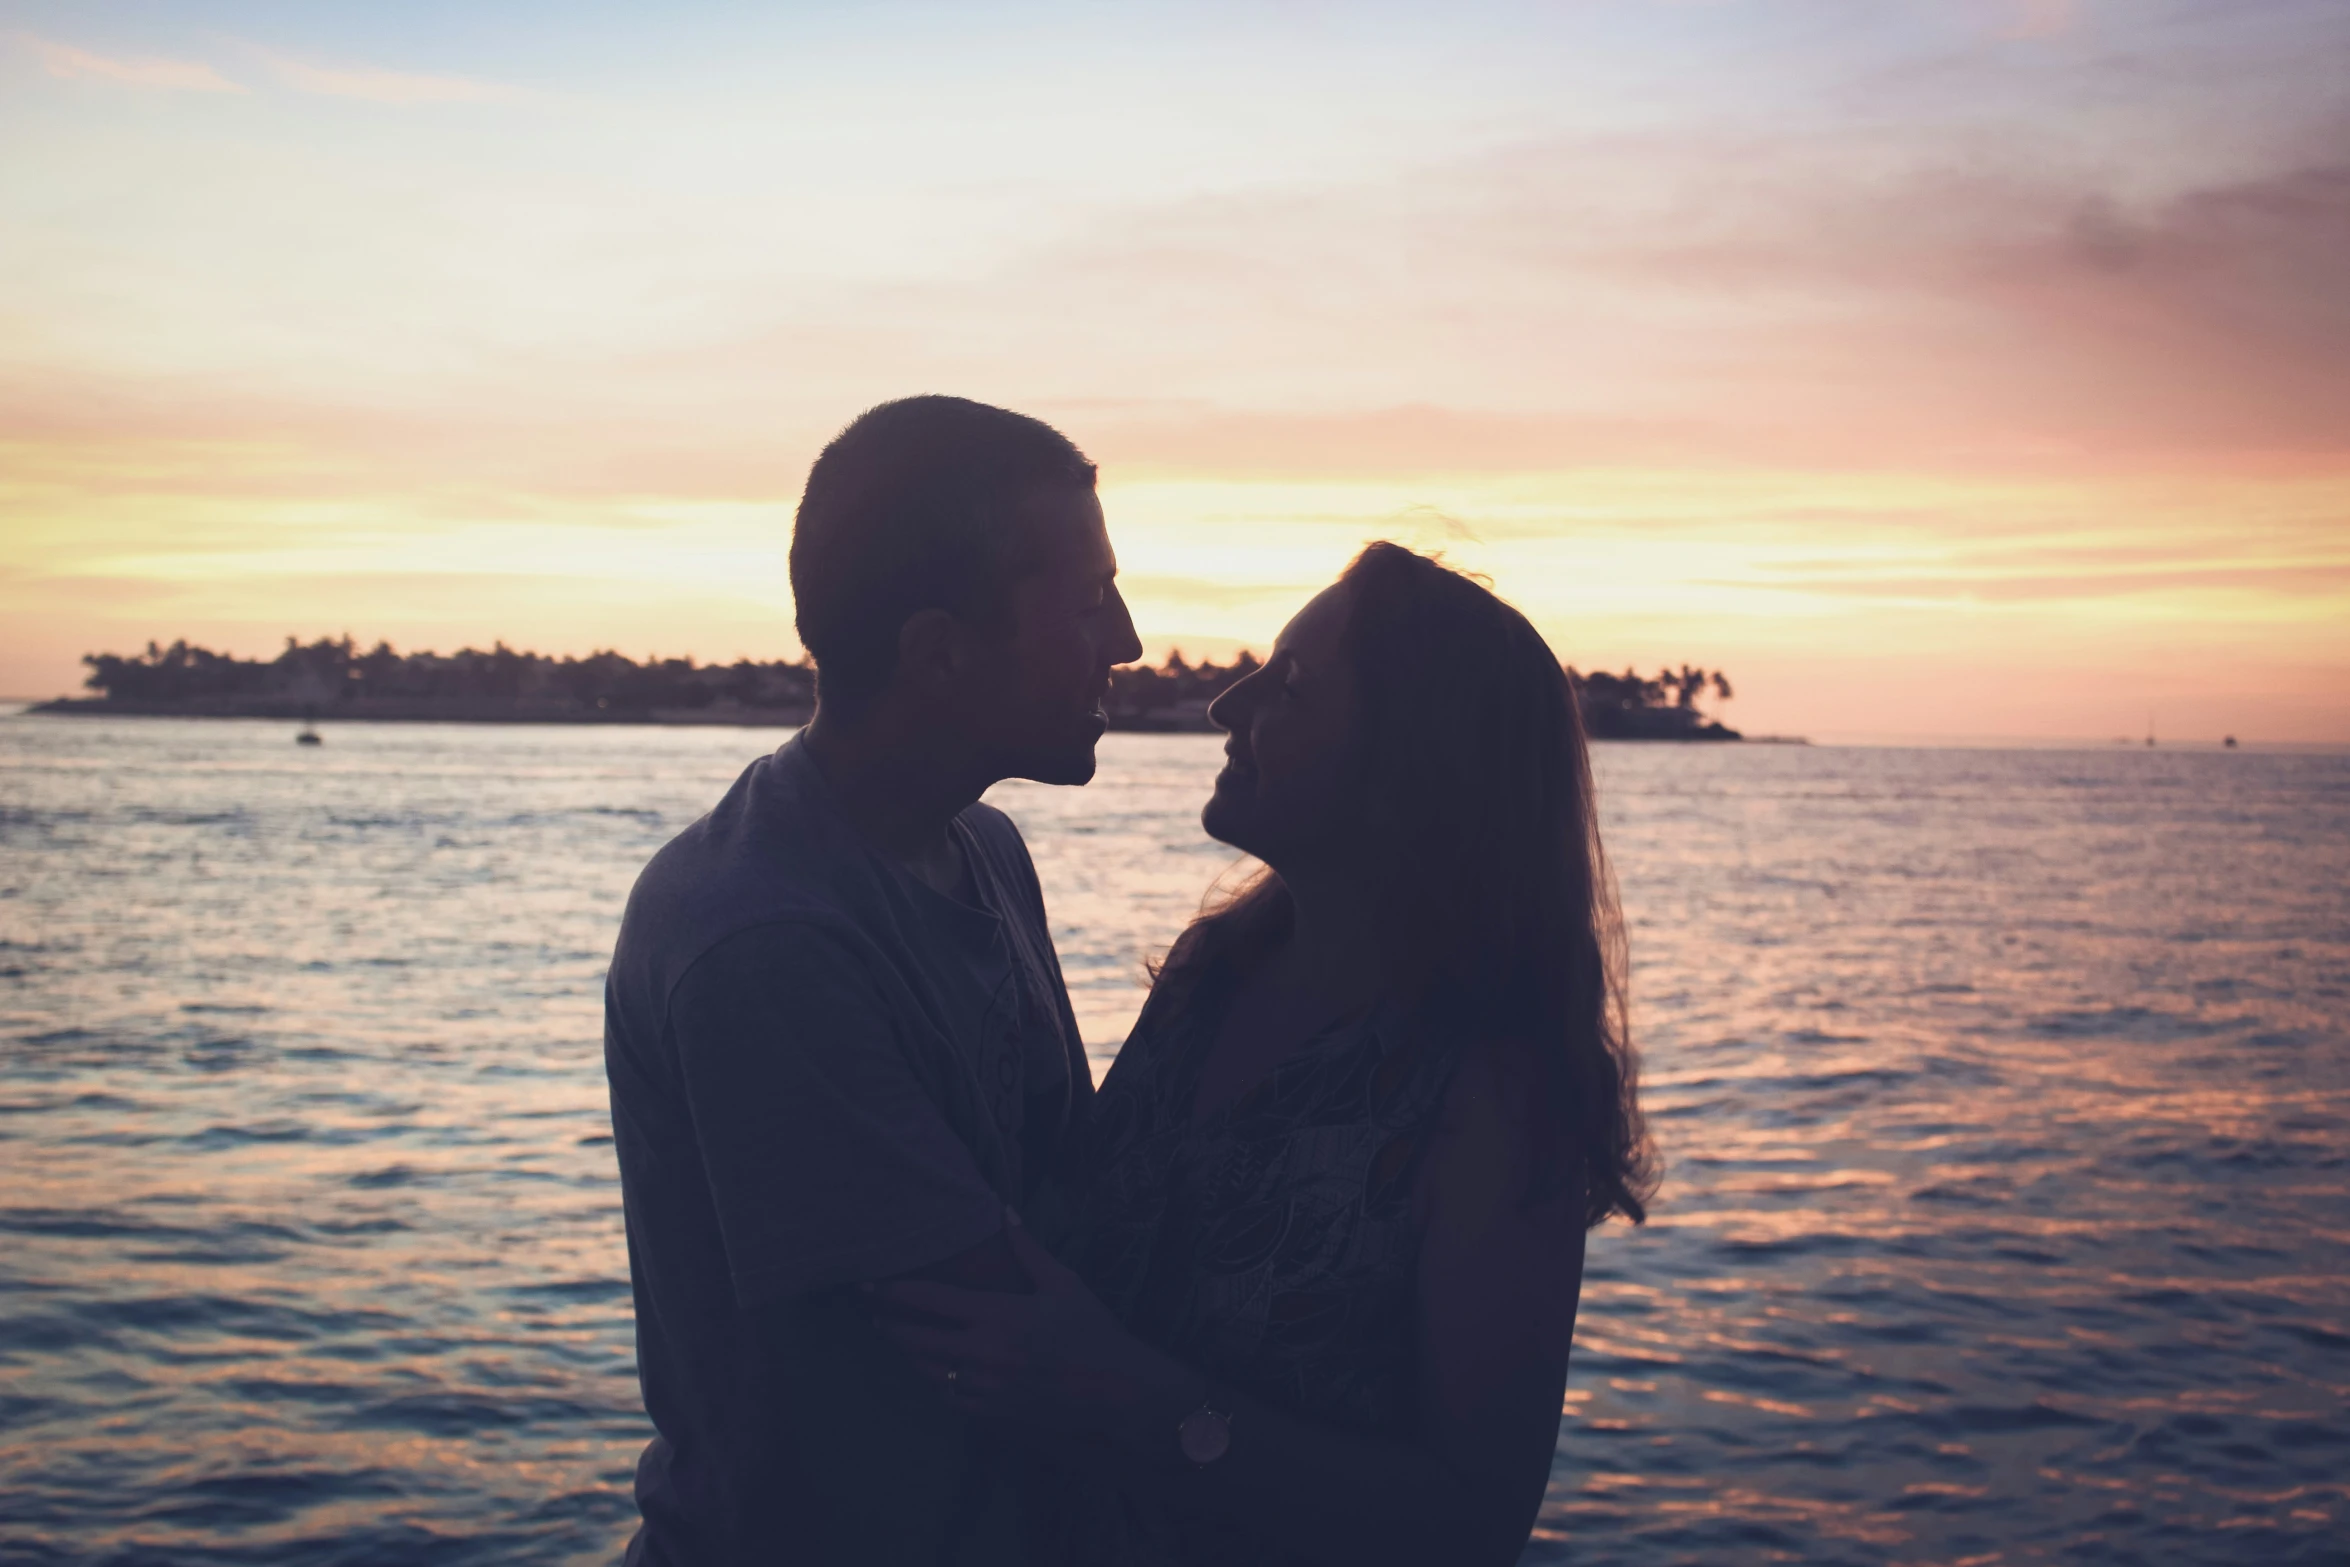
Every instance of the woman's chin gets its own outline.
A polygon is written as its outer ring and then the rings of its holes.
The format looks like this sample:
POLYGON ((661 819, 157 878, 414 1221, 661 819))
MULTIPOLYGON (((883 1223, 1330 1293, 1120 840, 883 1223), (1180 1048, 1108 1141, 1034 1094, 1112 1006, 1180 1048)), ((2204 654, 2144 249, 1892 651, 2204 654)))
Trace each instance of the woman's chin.
POLYGON ((1243 813, 1220 779, 1218 786, 1203 807, 1200 817, 1202 828, 1212 839, 1237 846, 1233 835, 1237 829, 1245 836, 1245 828, 1242 824, 1243 813))

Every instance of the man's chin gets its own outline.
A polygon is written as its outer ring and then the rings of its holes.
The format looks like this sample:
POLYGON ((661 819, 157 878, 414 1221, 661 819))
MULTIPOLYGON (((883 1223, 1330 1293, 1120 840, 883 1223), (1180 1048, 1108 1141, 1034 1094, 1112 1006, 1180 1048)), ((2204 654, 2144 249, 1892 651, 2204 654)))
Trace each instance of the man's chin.
POLYGON ((1075 720, 1064 718, 1041 733, 1033 732, 1017 737, 1000 734, 996 762, 1002 776, 1058 785, 1082 785, 1091 781, 1097 770, 1096 746, 1108 726, 1106 717, 1097 709, 1075 720))
POLYGON ((1089 783, 1096 775, 1098 764, 1094 744, 1089 741, 1081 745, 1075 745, 1047 752, 1039 750, 1023 758, 1009 775, 1051 785, 1079 786, 1089 783))

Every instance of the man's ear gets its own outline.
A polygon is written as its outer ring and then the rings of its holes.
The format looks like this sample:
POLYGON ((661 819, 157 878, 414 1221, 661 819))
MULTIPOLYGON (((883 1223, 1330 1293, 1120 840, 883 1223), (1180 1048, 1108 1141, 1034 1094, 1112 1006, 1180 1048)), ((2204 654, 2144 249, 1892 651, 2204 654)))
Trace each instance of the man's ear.
POLYGON ((917 611, 901 624, 898 641, 898 675, 926 694, 941 694, 951 687, 964 655, 960 623, 950 612, 936 608, 917 611))

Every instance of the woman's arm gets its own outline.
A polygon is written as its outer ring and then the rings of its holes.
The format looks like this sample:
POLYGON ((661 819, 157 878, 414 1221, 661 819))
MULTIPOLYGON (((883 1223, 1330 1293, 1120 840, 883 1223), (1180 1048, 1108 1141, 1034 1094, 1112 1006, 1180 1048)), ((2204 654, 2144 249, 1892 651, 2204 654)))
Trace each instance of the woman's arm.
POLYGON ((1556 1446, 1585 1254, 1584 1191, 1579 1177, 1533 1200, 1536 1124, 1546 1105, 1528 1049, 1501 1043, 1471 1051, 1455 1075, 1421 1192, 1427 1211, 1418 1280, 1421 1428, 1474 1494, 1479 1558, 1514 1563, 1530 1533, 1547 1486, 1556 1446))
POLYGON ((1037 1282, 1036 1295, 987 1295, 924 1283, 883 1286, 890 1334, 972 1414, 1014 1417, 1109 1439, 1120 1481, 1221 1513, 1309 1558, 1352 1564, 1514 1563, 1542 1498, 1555 1440, 1582 1260, 1581 1206, 1571 1192, 1537 1205, 1526 1204, 1531 1096, 1501 1056, 1478 1053, 1456 1073, 1419 1191, 1426 1222, 1418 1284, 1419 1440, 1390 1442, 1304 1420, 1220 1388, 1126 1333, 1077 1279, 1016 1228, 1012 1246, 1037 1282), (1196 1469, 1180 1455, 1174 1427, 1204 1401, 1230 1418, 1231 1446, 1221 1459, 1196 1469))

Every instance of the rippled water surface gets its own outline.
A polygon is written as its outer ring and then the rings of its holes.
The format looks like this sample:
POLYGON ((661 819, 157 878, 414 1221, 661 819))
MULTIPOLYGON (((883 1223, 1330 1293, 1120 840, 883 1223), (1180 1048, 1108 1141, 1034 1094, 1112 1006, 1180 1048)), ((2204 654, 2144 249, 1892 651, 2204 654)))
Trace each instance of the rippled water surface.
MULTIPOLYGON (((1597 765, 1635 953, 1636 1020, 1669 1181, 1649 1227, 1598 1234, 1550 1500, 1530 1562, 2343 1562, 2350 1504, 2350 759, 2285 754, 1603 747, 1597 765)), ((633 1381, 625 1260, 598 1047, 600 973, 633 871, 779 735, 717 730, 352 726, 300 750, 282 725, 0 718, 0 1560, 28 1562, 608 1560, 633 1523, 626 1480, 645 1431, 633 1381)), ((1227 861, 1194 827, 1214 740, 1113 735, 1091 790, 1000 789, 1033 842, 1086 1037, 1106 1061, 1137 1005, 1140 969, 1227 861)))

